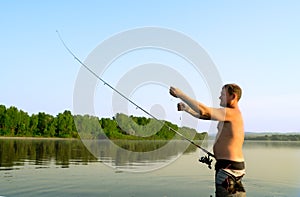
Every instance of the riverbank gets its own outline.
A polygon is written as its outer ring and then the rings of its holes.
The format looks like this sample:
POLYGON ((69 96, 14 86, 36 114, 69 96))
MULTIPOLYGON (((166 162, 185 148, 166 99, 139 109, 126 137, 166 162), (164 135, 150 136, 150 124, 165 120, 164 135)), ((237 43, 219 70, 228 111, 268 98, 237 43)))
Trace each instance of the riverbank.
POLYGON ((245 136, 245 140, 262 141, 300 141, 300 134, 250 134, 245 136))
MULTIPOLYGON (((279 135, 261 136, 247 136, 245 137, 245 141, 284 141, 300 141, 300 135, 291 135, 285 134, 287 135, 279 135)), ((68 138, 50 137, 23 137, 17 136, 13 137, 9 136, 0 136, 0 140, 3 139, 7 139, 26 140, 70 140, 79 141, 82 139, 78 138, 68 138)), ((210 136, 211 140, 215 140, 213 139, 215 138, 210 136)), ((114 140, 116 139, 111 139, 114 140)), ((125 138, 124 140, 126 140, 125 138)), ((157 138, 156 140, 158 140, 157 138)), ((172 140, 171 138, 170 140, 172 140)), ((133 141, 135 141, 134 139, 133 141)))
POLYGON ((16 137, 18 136, 14 137, 4 136, 0 136, 0 139, 12 139, 27 140, 81 140, 78 138, 66 138, 50 137, 16 137))

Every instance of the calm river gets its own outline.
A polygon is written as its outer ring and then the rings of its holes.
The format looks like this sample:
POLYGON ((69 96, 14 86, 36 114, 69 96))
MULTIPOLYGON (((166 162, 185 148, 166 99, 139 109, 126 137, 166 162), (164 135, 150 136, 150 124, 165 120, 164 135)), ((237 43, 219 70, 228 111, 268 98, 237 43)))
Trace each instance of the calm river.
MULTIPOLYGON (((113 144, 105 141, 100 141, 96 143, 84 142, 86 146, 79 140, 66 140, 16 139, 0 139, 0 196, 81 196, 134 197, 139 196, 160 197, 192 197, 196 196, 205 197, 214 196, 214 172, 205 165, 198 162, 199 156, 204 154, 197 149, 190 147, 181 155, 181 142, 173 142, 166 151, 162 148, 166 145, 162 142, 155 143, 136 142, 132 144, 117 142, 113 144)), ((296 197, 300 196, 300 142, 269 142, 245 141, 244 152, 246 159, 246 167, 247 173, 243 180, 247 195, 251 197, 270 196, 283 196, 296 197)))

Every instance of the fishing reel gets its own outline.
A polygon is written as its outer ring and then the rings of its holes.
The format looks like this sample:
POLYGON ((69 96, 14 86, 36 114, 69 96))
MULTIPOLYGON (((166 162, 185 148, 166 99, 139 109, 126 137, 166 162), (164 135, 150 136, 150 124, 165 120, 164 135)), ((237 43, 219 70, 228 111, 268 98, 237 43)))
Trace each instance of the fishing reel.
POLYGON ((209 169, 212 169, 211 164, 213 160, 213 159, 210 158, 210 155, 206 155, 208 156, 202 156, 199 160, 199 162, 206 164, 207 164, 209 169))

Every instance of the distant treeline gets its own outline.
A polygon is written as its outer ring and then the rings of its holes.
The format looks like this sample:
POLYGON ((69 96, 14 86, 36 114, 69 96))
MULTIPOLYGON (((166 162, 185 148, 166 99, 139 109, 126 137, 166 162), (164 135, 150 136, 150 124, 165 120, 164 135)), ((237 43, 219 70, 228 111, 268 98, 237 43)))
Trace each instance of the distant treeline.
POLYGON ((186 127, 180 128, 176 125, 166 121, 162 125, 162 122, 151 118, 128 116, 124 114, 118 114, 113 118, 103 118, 99 119, 98 117, 87 115, 73 115, 70 111, 66 110, 62 113, 59 113, 56 117, 42 112, 30 115, 26 112, 19 110, 13 106, 7 108, 3 105, 0 105, 0 136, 19 137, 49 137, 72 138, 99 139, 109 138, 110 139, 159 139, 163 140, 174 139, 179 139, 181 138, 168 128, 171 127, 181 133, 189 139, 200 140, 204 139, 207 135, 207 133, 197 133, 195 129, 188 128, 186 127))
POLYGON ((246 135, 245 140, 256 140, 273 141, 300 141, 300 135, 296 135, 282 134, 273 134, 271 135, 252 136, 247 136, 246 135))
POLYGON ((34 114, 30 115, 26 112, 19 110, 13 106, 7 108, 3 105, 0 105, 0 136, 8 136, 12 137, 16 136, 25 137, 51 137, 74 138, 78 138, 78 135, 71 112, 66 110, 62 113, 60 113, 55 117, 51 115, 47 114, 43 112, 39 112, 38 114, 34 114))

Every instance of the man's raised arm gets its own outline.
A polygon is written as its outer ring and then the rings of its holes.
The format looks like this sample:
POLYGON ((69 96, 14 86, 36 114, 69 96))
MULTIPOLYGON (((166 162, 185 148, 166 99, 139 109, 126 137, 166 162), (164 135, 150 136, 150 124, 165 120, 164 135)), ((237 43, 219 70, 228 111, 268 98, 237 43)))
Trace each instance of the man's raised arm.
POLYGON ((174 87, 170 87, 170 94, 175 97, 181 99, 184 103, 180 103, 178 104, 178 109, 179 111, 186 111, 195 117, 206 120, 212 120, 225 121, 225 117, 226 113, 225 112, 225 108, 212 108, 205 105, 201 103, 196 100, 191 98, 184 93, 179 89, 174 87), (183 107, 182 110, 180 110, 181 108, 179 108, 179 107, 183 107), (183 104, 185 103, 188 105, 187 106, 183 104))

